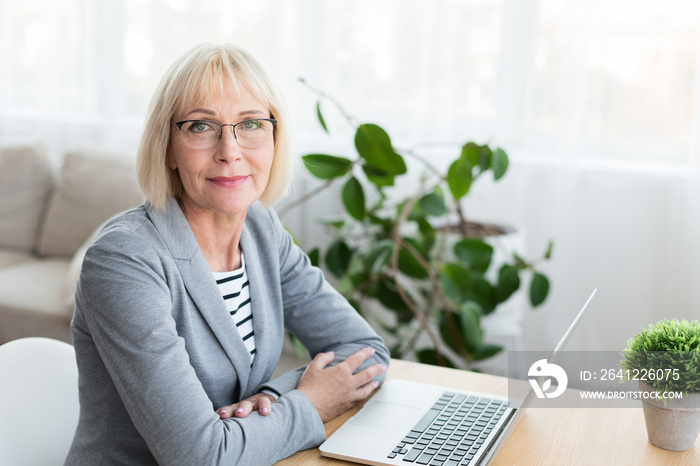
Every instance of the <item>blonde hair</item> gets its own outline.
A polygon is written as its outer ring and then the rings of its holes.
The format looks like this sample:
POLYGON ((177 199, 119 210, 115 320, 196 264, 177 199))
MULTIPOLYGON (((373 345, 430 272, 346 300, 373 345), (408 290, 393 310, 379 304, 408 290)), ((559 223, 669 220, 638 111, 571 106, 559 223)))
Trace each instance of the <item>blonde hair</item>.
POLYGON ((264 70, 251 55, 233 44, 202 44, 189 51, 173 64, 162 78, 150 102, 137 156, 138 178, 140 187, 149 203, 156 209, 163 210, 172 197, 181 197, 183 186, 177 171, 169 168, 167 154, 172 127, 171 120, 175 114, 211 99, 217 92, 221 92, 226 79, 230 80, 235 89, 244 88, 269 109, 272 117, 278 120, 274 135, 275 139, 273 157, 269 180, 259 200, 268 207, 285 195, 290 182, 293 164, 290 121, 283 98, 264 70))

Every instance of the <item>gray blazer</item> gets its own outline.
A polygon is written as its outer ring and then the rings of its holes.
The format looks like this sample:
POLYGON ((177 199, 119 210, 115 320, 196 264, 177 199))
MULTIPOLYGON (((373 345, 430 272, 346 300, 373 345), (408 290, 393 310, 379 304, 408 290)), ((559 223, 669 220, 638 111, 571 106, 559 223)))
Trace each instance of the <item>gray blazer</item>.
POLYGON ((309 261, 281 225, 274 212, 255 203, 248 211, 241 239, 250 284, 256 351, 252 368, 249 355, 235 327, 193 233, 177 202, 173 200, 164 212, 154 211, 147 203, 109 222, 91 245, 85 257, 77 289, 72 331, 79 370, 80 420, 66 464, 162 464, 167 465, 242 464, 247 465, 270 464, 297 451, 317 446, 325 439, 324 427, 310 400, 295 388, 303 368, 270 380, 282 350, 285 326, 307 347, 311 355, 333 349, 338 362, 363 347, 375 347, 376 355, 364 365, 389 362, 389 353, 381 339, 309 261), (214 410, 250 396, 266 388, 279 395, 270 415, 220 420, 214 410))

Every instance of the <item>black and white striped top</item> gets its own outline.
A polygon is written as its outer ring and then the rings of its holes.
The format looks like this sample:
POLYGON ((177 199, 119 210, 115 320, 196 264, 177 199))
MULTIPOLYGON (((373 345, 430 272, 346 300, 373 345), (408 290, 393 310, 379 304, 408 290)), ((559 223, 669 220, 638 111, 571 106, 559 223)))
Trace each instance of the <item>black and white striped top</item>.
POLYGON ((236 270, 228 272, 213 272, 214 277, 230 314, 243 341, 251 356, 251 367, 256 352, 253 325, 253 320, 248 278, 245 269, 245 261, 242 253, 241 256, 241 267, 236 270))

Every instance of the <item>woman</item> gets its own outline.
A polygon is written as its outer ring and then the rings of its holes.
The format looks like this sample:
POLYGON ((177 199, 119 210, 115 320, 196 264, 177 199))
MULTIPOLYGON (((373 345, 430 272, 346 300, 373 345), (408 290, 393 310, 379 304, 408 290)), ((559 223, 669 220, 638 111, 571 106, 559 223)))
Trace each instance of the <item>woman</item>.
POLYGON ((80 376, 81 417, 66 464, 269 464, 299 450, 317 446, 325 439, 323 424, 368 396, 382 381, 390 356, 380 337, 327 282, 293 241, 268 206, 285 193, 293 163, 289 146, 289 120, 279 95, 256 61, 234 46, 203 45, 187 53, 167 71, 151 102, 138 156, 139 182, 148 202, 108 223, 86 253, 77 290, 72 329, 80 376), (281 354, 286 326, 308 349, 313 358, 308 366, 270 380, 281 354))

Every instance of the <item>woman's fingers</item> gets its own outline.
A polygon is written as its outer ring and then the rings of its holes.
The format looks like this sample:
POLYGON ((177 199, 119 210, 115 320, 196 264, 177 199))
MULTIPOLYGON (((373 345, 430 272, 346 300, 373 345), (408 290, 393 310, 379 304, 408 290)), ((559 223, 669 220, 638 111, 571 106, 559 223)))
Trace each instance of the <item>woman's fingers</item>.
POLYGON ((324 422, 331 419, 355 405, 359 401, 365 399, 378 386, 378 382, 371 380, 385 371, 386 367, 379 364, 373 365, 358 371, 359 367, 375 354, 375 350, 371 348, 365 348, 353 354, 343 361, 332 367, 327 367, 334 359, 333 353, 322 353, 317 355, 309 365, 300 379, 297 388, 308 396, 316 408, 321 418, 324 422))
POLYGON ((333 351, 329 351, 331 352, 318 353, 309 364, 309 366, 313 366, 318 369, 323 369, 333 362, 335 355, 333 351))
POLYGON ((261 415, 265 416, 269 414, 270 415, 272 402, 271 401, 268 397, 264 396, 258 399, 258 411, 261 415))
POLYGON ((269 395, 261 393, 234 404, 220 408, 215 411, 220 417, 220 419, 226 419, 233 416, 241 418, 247 417, 252 412, 257 410, 263 416, 269 415, 272 409, 272 402, 275 400, 269 395))
POLYGON ((246 417, 255 409, 255 404, 248 400, 244 400, 237 404, 239 405, 237 407, 233 412, 234 417, 246 417))
POLYGON ((353 382, 357 388, 362 387, 372 381, 376 377, 382 374, 387 370, 386 366, 379 364, 375 364, 355 373, 353 376, 353 382))
POLYGON ((362 364, 373 356, 377 351, 373 348, 365 348, 358 351, 347 358, 340 364, 344 364, 348 365, 352 372, 358 369, 362 364))

